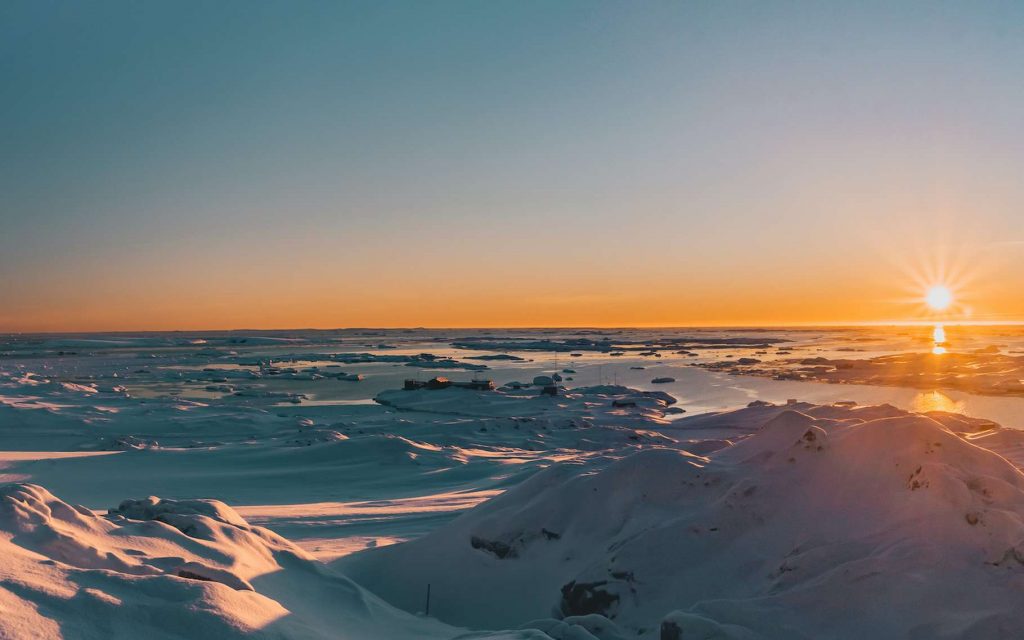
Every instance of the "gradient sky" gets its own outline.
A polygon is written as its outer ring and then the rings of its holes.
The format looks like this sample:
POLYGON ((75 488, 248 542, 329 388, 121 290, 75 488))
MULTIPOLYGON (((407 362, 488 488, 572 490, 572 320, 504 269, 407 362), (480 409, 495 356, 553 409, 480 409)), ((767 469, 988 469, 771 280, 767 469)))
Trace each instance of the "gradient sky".
POLYGON ((1024 319, 1024 8, 1021 2, 291 2, 60 2, 7 0, 0 13, 0 331, 32 331, 373 326, 736 325, 910 320, 921 317, 921 286, 947 280, 958 293, 957 317, 995 321, 1024 319))

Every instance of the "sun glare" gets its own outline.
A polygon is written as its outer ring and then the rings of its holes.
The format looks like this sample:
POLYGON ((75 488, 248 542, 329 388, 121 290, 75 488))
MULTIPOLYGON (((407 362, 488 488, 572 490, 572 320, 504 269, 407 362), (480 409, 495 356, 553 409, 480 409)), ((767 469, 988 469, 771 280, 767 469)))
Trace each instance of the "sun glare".
POLYGON ((925 295, 925 301, 930 308, 936 311, 941 311, 947 309, 953 301, 953 295, 949 288, 943 285, 934 285, 928 289, 925 295))

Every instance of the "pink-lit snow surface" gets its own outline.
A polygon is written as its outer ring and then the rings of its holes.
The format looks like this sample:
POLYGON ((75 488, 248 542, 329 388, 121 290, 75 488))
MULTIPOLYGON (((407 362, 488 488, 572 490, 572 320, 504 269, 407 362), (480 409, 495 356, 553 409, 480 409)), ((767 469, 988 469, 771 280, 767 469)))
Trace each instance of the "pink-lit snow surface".
MULTIPOLYGON (((397 391, 405 365, 377 361, 344 370, 367 377, 358 382, 320 376, 332 367, 296 364, 284 380, 235 364, 270 356, 207 346, 164 351, 145 341, 85 358, 0 360, 0 574, 0 638, 532 638, 537 640, 887 638, 1024 638, 1019 610, 1024 586, 1024 442, 1022 432, 958 413, 914 413, 885 404, 755 402, 740 408, 680 417, 674 397, 659 390, 566 381, 558 398, 541 397, 536 385, 490 391, 397 391), (368 383, 377 403, 328 398, 333 390, 368 383)), ((580 381, 607 361, 572 363, 580 381)), ((531 382, 529 365, 495 374, 531 382)), ((683 369, 670 372, 694 386, 727 377, 691 379, 683 369)))

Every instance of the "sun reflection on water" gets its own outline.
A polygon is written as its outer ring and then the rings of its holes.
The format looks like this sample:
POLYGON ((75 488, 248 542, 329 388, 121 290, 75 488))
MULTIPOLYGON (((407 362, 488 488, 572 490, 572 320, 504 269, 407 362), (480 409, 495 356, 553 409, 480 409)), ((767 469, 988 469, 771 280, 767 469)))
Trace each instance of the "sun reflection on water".
POLYGON ((912 410, 921 413, 932 411, 939 411, 951 413, 963 413, 964 409, 964 402, 954 400, 939 391, 918 393, 912 400, 912 410))
POLYGON ((948 352, 945 345, 946 341, 946 334, 944 326, 941 324, 936 324, 933 329, 932 336, 933 345, 932 349, 932 353, 936 355, 942 355, 948 352))

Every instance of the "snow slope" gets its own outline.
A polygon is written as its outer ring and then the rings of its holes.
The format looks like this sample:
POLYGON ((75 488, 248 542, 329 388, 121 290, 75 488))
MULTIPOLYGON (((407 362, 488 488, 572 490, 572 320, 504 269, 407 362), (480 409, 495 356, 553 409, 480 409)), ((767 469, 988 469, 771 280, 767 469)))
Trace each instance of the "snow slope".
MULTIPOLYGON (((399 612, 271 531, 250 526, 229 507, 213 500, 166 501, 155 498, 124 502, 104 517, 60 500, 38 485, 9 483, 0 489, 0 638, 368 638, 451 638, 464 632, 430 619, 399 612)), ((532 635, 508 633, 486 636, 512 638, 532 635)))
MULTIPOLYGON (((512 626, 533 618, 573 615, 602 615, 630 636, 674 638, 991 638, 1024 636, 1024 620, 1019 615, 1024 579, 1024 475, 1003 457, 974 445, 933 418, 882 407, 856 410, 828 407, 824 418, 775 407, 756 407, 751 413, 775 413, 748 438, 704 457, 668 448, 650 448, 618 460, 552 467, 431 534, 412 542, 348 556, 337 563, 353 578, 400 607, 409 607, 421 586, 431 582, 437 595, 436 616, 454 624, 512 626)), ((743 417, 718 416, 720 426, 743 417)))
MULTIPOLYGON (((662 342, 641 335, 623 357, 584 349, 577 354, 484 354, 498 391, 398 391, 406 377, 469 379, 450 364, 482 354, 445 348, 452 339, 388 333, 389 353, 377 354, 385 334, 120 336, 16 339, 10 349, 0 340, 0 483, 0 516, 0 638, 231 638, 522 638, 568 640, 731 638, 996 638, 1024 636, 1015 614, 1021 603, 1024 542, 1019 466, 1024 465, 1024 432, 951 412, 908 413, 859 388, 741 378, 689 366, 689 354, 643 355, 662 342), (876 406, 763 402, 806 395, 825 401, 872 398, 876 406), (567 387, 548 398, 530 381, 560 372, 567 387), (662 392, 647 385, 653 375, 679 377, 662 392), (745 409, 704 412, 753 400, 745 409), (431 589, 430 617, 418 616, 431 589)), ((1016 423, 1018 398, 994 398, 1001 420, 1016 423)), ((724 356, 758 356, 757 347, 731 345, 724 356)), ((526 338, 565 342, 577 338, 541 332, 526 338)))

